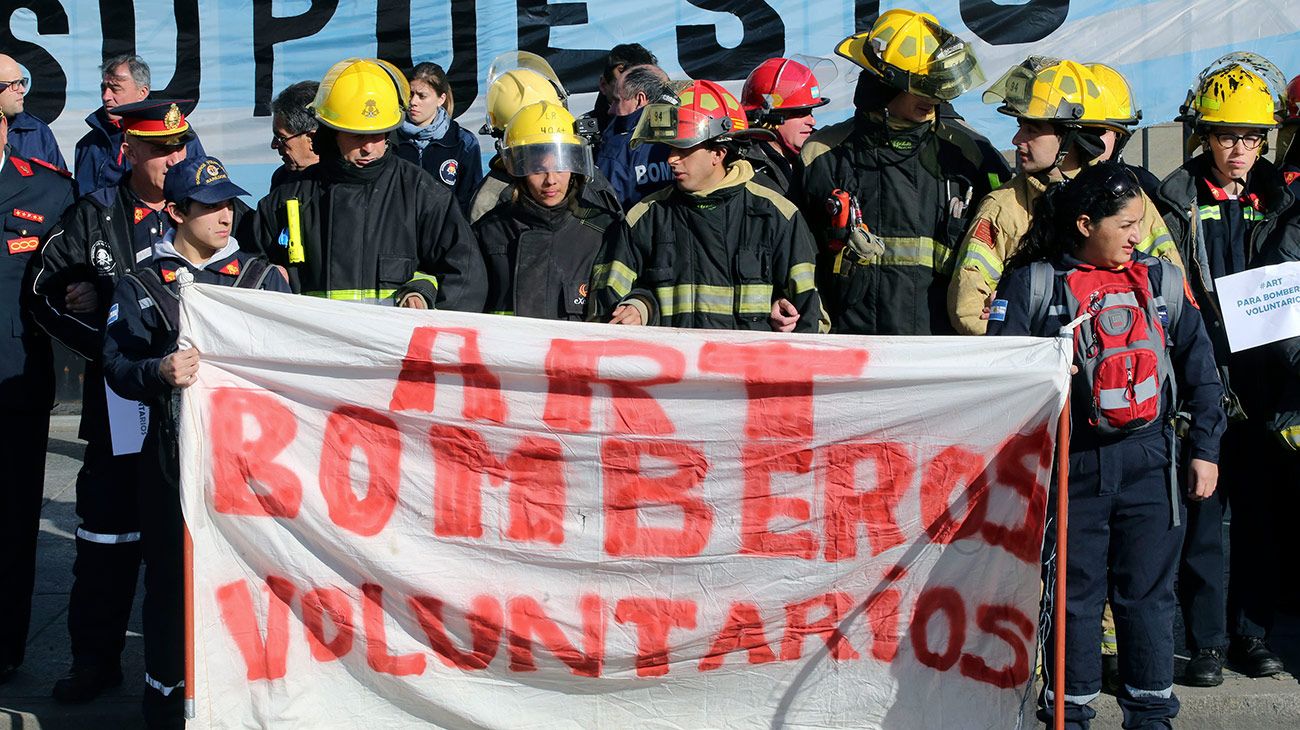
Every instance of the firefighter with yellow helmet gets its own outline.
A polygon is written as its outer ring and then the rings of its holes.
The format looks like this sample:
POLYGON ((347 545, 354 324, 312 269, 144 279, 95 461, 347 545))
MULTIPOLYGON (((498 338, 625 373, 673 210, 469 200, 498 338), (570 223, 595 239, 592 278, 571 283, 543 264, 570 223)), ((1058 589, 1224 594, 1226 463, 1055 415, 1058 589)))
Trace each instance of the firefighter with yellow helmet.
MULTIPOLYGON (((505 129, 515 114, 527 106, 544 101, 554 106, 567 109, 568 95, 561 80, 547 61, 536 54, 525 51, 511 51, 498 55, 490 64, 487 79, 487 113, 485 122, 478 133, 496 138, 498 153, 489 160, 487 173, 474 192, 469 211, 469 221, 473 224, 498 205, 509 203, 515 181, 504 166, 500 151, 505 129)), ((591 193, 617 201, 608 181, 596 171, 588 184, 591 193)))
POLYGON ((541 100, 520 109, 506 125, 501 144, 501 163, 511 180, 507 203, 498 205, 473 224, 486 263, 488 288, 486 311, 490 313, 575 321, 587 320, 592 271, 598 255, 623 221, 621 208, 592 193, 589 186, 595 173, 590 142, 578 134, 576 118, 561 105, 541 100))
POLYGON ((822 310, 814 279, 814 241, 797 208, 778 193, 755 181, 753 167, 740 155, 741 140, 766 132, 752 130, 738 100, 718 83, 698 80, 679 91, 679 104, 654 103, 647 106, 633 134, 633 144, 664 144, 670 148, 667 160, 674 176, 674 185, 651 194, 635 205, 594 274, 597 315, 618 324, 644 324, 707 329, 771 330, 777 325, 769 319, 774 301, 784 298, 799 315, 792 327, 798 331, 818 331, 822 310))
MULTIPOLYGON (((1018 172, 1011 180, 979 201, 958 253, 956 266, 948 290, 948 313, 958 334, 983 335, 987 328, 986 307, 1002 275, 1005 261, 1014 253, 1030 225, 1034 206, 1049 184, 1073 177, 1085 166, 1113 159, 1140 119, 1124 77, 1106 66, 1032 55, 1009 70, 984 93, 984 102, 1001 102, 997 111, 1017 119, 1019 127, 1012 139, 1018 158, 1018 172)), ((1147 193, 1143 192, 1144 212, 1140 225, 1142 238, 1135 251, 1182 264, 1162 217, 1147 193)), ((1138 180, 1150 179, 1143 187, 1153 194, 1160 181, 1141 168, 1128 166, 1138 180)))
POLYGON ((1274 64, 1255 54, 1235 53, 1221 57, 1203 71, 1188 95, 1181 119, 1193 128, 1201 151, 1162 181, 1158 199, 1187 268, 1187 280, 1214 347, 1230 422, 1222 440, 1219 488, 1209 499, 1189 501, 1187 527, 1178 581, 1191 659, 1183 682, 1200 687, 1220 684, 1225 657, 1239 671, 1255 678, 1283 672, 1282 660, 1265 644, 1271 627, 1276 583, 1272 543, 1281 528, 1279 506, 1293 483, 1279 476, 1294 468, 1294 458, 1266 421, 1278 402, 1277 388, 1293 373, 1293 366, 1279 364, 1267 347, 1230 353, 1215 280, 1269 263, 1265 253, 1298 245, 1296 229, 1279 221, 1295 201, 1277 168, 1262 156, 1269 131, 1277 126, 1284 102, 1285 80, 1274 64), (1231 582, 1225 591, 1222 525, 1226 505, 1231 504, 1231 582))
POLYGON ((314 142, 321 161, 307 170, 301 179, 276 186, 258 205, 256 232, 259 244, 275 263, 287 266, 294 292, 333 299, 414 307, 481 311, 485 295, 484 267, 472 233, 451 193, 417 166, 398 157, 390 147, 388 134, 402 124, 410 97, 405 76, 391 64, 377 59, 350 58, 334 65, 322 81, 311 108, 321 125, 314 142))
POLYGON ((984 80, 972 48, 926 13, 897 9, 882 13, 871 29, 842 40, 835 52, 862 67, 854 98, 856 113, 851 119, 816 132, 800 151, 804 167, 799 204, 821 246, 820 285, 835 331, 862 334, 944 334, 953 332, 946 309, 946 294, 957 248, 977 202, 1011 175, 997 151, 958 117, 948 103, 984 80))

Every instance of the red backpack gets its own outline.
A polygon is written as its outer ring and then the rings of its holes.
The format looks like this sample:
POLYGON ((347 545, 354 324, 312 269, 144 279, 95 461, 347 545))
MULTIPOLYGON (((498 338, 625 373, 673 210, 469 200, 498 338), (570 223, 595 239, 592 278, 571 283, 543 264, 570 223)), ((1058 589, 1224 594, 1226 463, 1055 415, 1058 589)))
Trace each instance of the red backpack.
POLYGON ((1160 420, 1162 394, 1167 387, 1176 404, 1176 386, 1170 351, 1172 344, 1168 331, 1180 315, 1185 298, 1180 275, 1172 265, 1156 259, 1143 259, 1117 271, 1083 266, 1060 272, 1048 262, 1031 263, 1031 296, 1029 309, 1036 332, 1049 315, 1054 314, 1070 319, 1091 315, 1074 329, 1076 359, 1087 382, 1091 384, 1089 422, 1102 435, 1118 435, 1142 429, 1160 420), (1052 286, 1058 276, 1064 280, 1065 302, 1053 305, 1052 286), (1160 268, 1160 292, 1153 292, 1150 268, 1160 268))

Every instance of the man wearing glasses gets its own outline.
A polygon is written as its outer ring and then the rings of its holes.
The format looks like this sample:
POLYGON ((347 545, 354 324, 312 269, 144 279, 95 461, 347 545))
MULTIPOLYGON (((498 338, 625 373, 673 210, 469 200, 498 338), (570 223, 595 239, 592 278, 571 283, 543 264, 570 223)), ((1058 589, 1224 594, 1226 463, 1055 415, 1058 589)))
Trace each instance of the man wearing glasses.
POLYGON ((44 121, 25 111, 25 97, 30 87, 30 78, 23 76, 23 71, 16 61, 8 55, 0 54, 0 113, 8 119, 8 143, 19 156, 49 163, 59 169, 67 168, 51 129, 44 121))
MULTIPOLYGON (((123 54, 105 60, 101 67, 101 107, 87 116, 85 121, 91 129, 78 141, 75 151, 75 175, 79 196, 116 184, 131 165, 125 157, 121 116, 114 111, 120 106, 143 101, 149 96, 151 85, 150 69, 143 59, 133 54, 123 54)), ((187 156, 196 159, 206 154, 196 134, 186 145, 187 156)))
POLYGON ((306 107, 314 101, 319 86, 318 82, 308 80, 293 84, 281 91, 272 102, 272 127, 273 133, 271 147, 279 153, 283 163, 271 176, 270 188, 300 179, 303 171, 319 161, 319 156, 315 150, 314 143, 318 123, 314 114, 306 107))
POLYGON ((1284 378, 1264 347, 1231 354, 1214 283, 1217 278, 1262 265, 1259 254, 1273 234, 1287 235, 1278 218, 1295 202, 1276 166, 1259 156, 1269 130, 1277 126, 1286 81, 1270 62, 1250 54, 1228 54, 1204 69, 1179 118, 1193 127, 1201 152, 1166 177, 1156 197, 1186 265, 1187 279, 1212 342, 1224 392, 1229 425, 1222 438, 1219 488, 1208 500, 1187 502, 1188 517, 1178 587, 1191 658, 1182 682, 1195 687, 1220 685, 1225 658, 1250 677, 1272 676, 1283 671, 1283 662, 1264 642, 1271 628, 1276 588, 1272 544, 1283 516, 1281 497, 1292 485, 1281 479, 1290 458, 1266 424, 1284 378), (1231 502, 1231 582, 1225 590, 1223 520, 1227 503, 1231 502))

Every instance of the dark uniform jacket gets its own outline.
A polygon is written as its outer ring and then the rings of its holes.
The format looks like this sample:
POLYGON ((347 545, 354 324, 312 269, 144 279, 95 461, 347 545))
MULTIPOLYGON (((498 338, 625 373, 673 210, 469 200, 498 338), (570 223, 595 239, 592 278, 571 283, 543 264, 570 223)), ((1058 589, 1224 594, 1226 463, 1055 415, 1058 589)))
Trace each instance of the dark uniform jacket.
POLYGON ((25 111, 19 113, 9 121, 9 144, 17 155, 29 161, 34 158, 50 163, 58 168, 66 169, 67 165, 52 131, 46 122, 25 111))
MULTIPOLYGON (((1191 415, 1190 428, 1183 442, 1185 455, 1213 463, 1218 463, 1220 438, 1226 426, 1226 417, 1220 405, 1222 390, 1215 368, 1213 349, 1191 299, 1184 301, 1180 313, 1167 329, 1180 409, 1191 415)), ((1011 270, 999 283, 998 297, 1007 301, 1004 320, 989 320, 988 335, 1054 337, 1074 316, 1074 312, 1049 313, 1037 331, 1033 329, 1030 303, 1032 286, 1030 268, 1024 267, 1011 270)), ((1073 377, 1071 396, 1072 429, 1070 447, 1071 453, 1092 452, 1123 440, 1134 441, 1151 439, 1154 448, 1165 448, 1160 442, 1168 440, 1167 426, 1146 428, 1122 436, 1102 437, 1088 423, 1092 383, 1086 382, 1085 370, 1081 368, 1073 377)), ((1162 276, 1182 276, 1174 264, 1136 253, 1134 258, 1147 264, 1152 293, 1161 291, 1162 276)), ((1065 281, 1060 276, 1054 278, 1051 305, 1066 304, 1065 281)), ((1170 390, 1166 389, 1162 396, 1160 423, 1165 424, 1175 409, 1170 390)), ((1069 256, 1052 264, 1059 271, 1091 267, 1069 256)), ((1100 463, 1102 479, 1118 479, 1119 464, 1100 463)), ((1104 456, 1095 454, 1100 461, 1105 462, 1104 456)))
POLYGON ((408 293, 419 293, 430 307, 480 313, 486 293, 483 262, 471 230, 449 190, 414 165, 390 152, 361 169, 333 156, 307 169, 301 179, 277 187, 258 204, 256 231, 258 244, 273 263, 287 266, 294 292, 340 300, 394 303, 408 293), (289 262, 289 229, 286 200, 299 200, 299 218, 305 262, 289 262))
POLYGON ((988 142, 958 119, 945 117, 905 129, 894 129, 880 114, 859 112, 853 118, 815 133, 802 148, 801 157, 805 167, 798 202, 822 248, 819 283, 830 314, 833 331, 848 333, 922 335, 954 333, 946 311, 946 297, 956 252, 977 202, 1009 177, 1008 166, 988 142), (830 232, 826 201, 837 187, 853 195, 861 206, 863 221, 871 232, 885 239, 885 255, 862 260, 847 247, 837 253, 825 248, 830 232))
POLYGON ((607 318, 618 305, 635 298, 649 308, 647 324, 704 329, 770 330, 769 318, 773 301, 784 297, 801 313, 795 331, 818 332, 822 311, 814 279, 814 243, 797 207, 774 191, 754 181, 754 173, 747 160, 731 163, 725 180, 716 189, 689 193, 672 186, 651 195, 632 209, 594 275, 598 317, 607 318))
POLYGON ((607 207, 607 202, 584 185, 576 200, 549 209, 539 205, 521 189, 513 202, 497 206, 473 225, 483 252, 488 274, 488 294, 486 310, 491 313, 574 321, 586 320, 593 267, 599 254, 622 220, 621 209, 607 207))
POLYGON ((476 136, 452 120, 447 131, 441 138, 431 140, 422 150, 411 138, 402 136, 400 127, 396 134, 397 141, 396 150, 398 156, 419 166, 450 190, 454 195, 463 212, 469 211, 474 192, 483 176, 480 147, 476 136))
POLYGON ((628 115, 611 117, 609 125, 602 130, 600 144, 595 157, 596 165, 606 177, 621 205, 627 210, 653 192, 672 185, 674 179, 666 160, 669 147, 657 144, 641 144, 635 148, 631 147, 632 134, 644 111, 643 107, 628 115))
POLYGON ((172 227, 167 212, 151 210, 131 191, 129 172, 122 185, 103 188, 81 197, 45 239, 36 266, 33 316, 46 331, 65 345, 87 359, 83 390, 81 438, 106 438, 108 425, 100 359, 102 352, 102 330, 115 283, 120 274, 146 264, 152 256, 152 248, 172 227), (99 306, 96 311, 83 314, 68 312, 64 306, 67 285, 85 281, 96 284, 99 306))
POLYGON ((765 140, 760 139, 742 147, 742 154, 754 168, 756 175, 760 175, 770 182, 769 186, 793 202, 797 202, 798 198, 797 186, 803 173, 803 163, 797 158, 791 162, 782 151, 775 148, 765 140))
MULTIPOLYGON (((130 165, 124 158, 121 151, 123 132, 117 123, 109 119, 105 110, 101 107, 87 116, 85 120, 90 129, 77 143, 75 149, 75 177, 79 195, 84 195, 93 191, 118 184, 130 165)), ((187 158, 195 158, 207 155, 196 134, 186 145, 187 158)))
POLYGON ((1198 302, 1228 396, 1226 405, 1230 416, 1237 418, 1269 410, 1277 398, 1276 379, 1265 376, 1268 368, 1264 351, 1258 348, 1231 354, 1213 279, 1262 265, 1259 256, 1265 241, 1277 230, 1280 217, 1291 207, 1295 199, 1277 169, 1264 158, 1257 160, 1246 181, 1245 194, 1233 201, 1210 179, 1212 160, 1207 153, 1193 158, 1169 175, 1161 185, 1158 201, 1186 267, 1191 292, 1198 302))
POLYGON ((16 156, 10 148, 6 148, 3 166, 0 170, 0 209, 3 213, 5 250, 0 255, 0 302, 9 325, 0 341, 0 403, 6 409, 48 409, 53 401, 54 385, 50 343, 46 334, 37 327, 31 317, 30 267, 37 254, 41 238, 56 225, 60 217, 73 202, 73 186, 70 178, 16 156))

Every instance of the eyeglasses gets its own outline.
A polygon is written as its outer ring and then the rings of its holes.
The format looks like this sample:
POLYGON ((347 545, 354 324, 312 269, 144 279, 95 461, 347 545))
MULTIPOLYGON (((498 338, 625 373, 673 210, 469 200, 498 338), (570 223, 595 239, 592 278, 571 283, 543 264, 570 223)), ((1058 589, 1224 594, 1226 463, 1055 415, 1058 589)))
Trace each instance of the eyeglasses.
POLYGON ((1215 133, 1210 135, 1221 148, 1225 149, 1229 149, 1235 146, 1237 142, 1241 142, 1247 150, 1254 150, 1260 147, 1265 138, 1263 134, 1255 134, 1237 135, 1229 133, 1215 133))
POLYGON ((19 79, 10 81, 0 81, 0 94, 12 87, 17 87, 25 90, 29 88, 31 78, 25 77, 19 79))
POLYGON ((279 148, 285 145, 289 141, 308 134, 307 131, 287 136, 282 136, 278 134, 273 134, 272 147, 275 148, 279 148))

